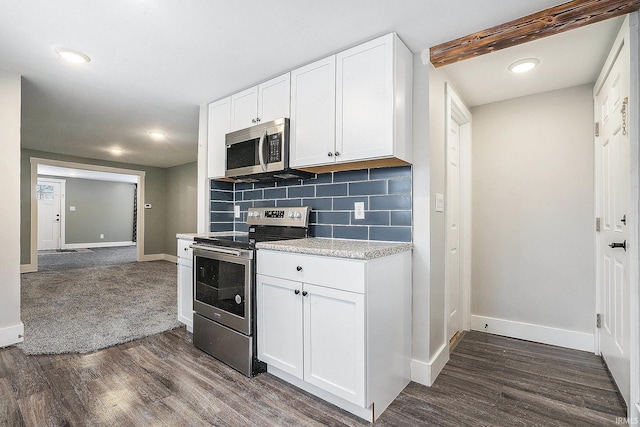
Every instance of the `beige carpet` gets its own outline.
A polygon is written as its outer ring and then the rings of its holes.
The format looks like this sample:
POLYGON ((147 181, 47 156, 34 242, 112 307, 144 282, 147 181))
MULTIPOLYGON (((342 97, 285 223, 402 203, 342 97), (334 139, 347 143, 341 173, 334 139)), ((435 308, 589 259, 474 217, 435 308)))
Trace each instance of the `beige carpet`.
POLYGON ((177 272, 175 264, 164 261, 150 262, 137 262, 114 265, 70 269, 63 271, 50 271, 22 274, 21 279, 21 316, 25 326, 25 341, 18 346, 27 354, 85 353, 161 332, 181 326, 177 319, 177 272))

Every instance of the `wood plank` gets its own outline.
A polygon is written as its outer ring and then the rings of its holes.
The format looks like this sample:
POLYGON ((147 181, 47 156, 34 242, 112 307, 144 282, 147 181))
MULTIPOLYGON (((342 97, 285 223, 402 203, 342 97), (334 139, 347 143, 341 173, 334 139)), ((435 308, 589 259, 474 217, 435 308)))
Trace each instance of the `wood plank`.
POLYGON ((453 40, 434 46, 430 48, 430 61, 436 68, 542 38, 550 36, 615 17, 627 14, 640 9, 640 0, 575 0, 560 5, 453 40))
MULTIPOLYGON (((290 425, 311 426, 364 426, 368 423, 269 374, 248 378, 192 346, 192 335, 181 328, 90 354, 74 355, 26 356, 17 348, 0 349, 0 425, 156 425, 229 426, 233 427, 290 425)), ((472 425, 549 425, 586 424, 613 425, 625 412, 616 389, 609 378, 600 358, 592 354, 477 332, 468 332, 461 337, 447 364, 431 388, 411 382, 377 421, 375 425, 434 425, 449 426, 472 425)))

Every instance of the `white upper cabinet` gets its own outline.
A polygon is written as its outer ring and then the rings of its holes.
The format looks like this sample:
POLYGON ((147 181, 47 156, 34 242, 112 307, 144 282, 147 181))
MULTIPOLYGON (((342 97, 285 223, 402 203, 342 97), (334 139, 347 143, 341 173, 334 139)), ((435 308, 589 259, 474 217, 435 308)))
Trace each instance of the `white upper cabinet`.
POLYGON ((293 167, 322 164, 330 160, 328 153, 332 157, 335 150, 335 89, 336 85, 335 62, 336 56, 333 56, 320 60, 291 72, 291 105, 290 138, 291 163, 293 167))
POLYGON ((392 33, 295 70, 292 72, 291 117, 291 161, 293 167, 306 167, 375 160, 392 160, 389 164, 411 163, 412 76, 413 56, 396 34, 392 33))
POLYGON ((334 156, 338 162, 345 162, 393 157, 407 162, 411 161, 412 54, 396 35, 392 33, 337 54, 336 67, 336 152, 334 156))
POLYGON ((226 162, 225 135, 230 132, 231 120, 231 98, 228 97, 208 105, 208 134, 207 138, 208 178, 221 178, 225 176, 226 162))
POLYGON ((290 74, 288 73, 235 94, 231 96, 231 132, 249 127, 262 122, 267 122, 278 118, 289 117, 290 111, 290 74))

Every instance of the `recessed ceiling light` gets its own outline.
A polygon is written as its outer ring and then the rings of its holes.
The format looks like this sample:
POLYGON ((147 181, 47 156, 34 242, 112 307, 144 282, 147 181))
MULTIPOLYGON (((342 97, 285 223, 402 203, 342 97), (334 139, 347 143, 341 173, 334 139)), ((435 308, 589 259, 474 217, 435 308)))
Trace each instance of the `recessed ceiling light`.
POLYGON ((59 56, 67 61, 72 63, 79 64, 87 63, 91 61, 90 57, 85 54, 84 53, 74 49, 63 47, 54 47, 54 52, 59 56))
POLYGON ((536 58, 526 58, 528 59, 523 59, 515 62, 508 66, 508 70, 514 73, 524 73, 529 71, 536 67, 540 62, 540 60, 536 58))
POLYGON ((110 148, 109 150, 112 154, 117 155, 119 155, 123 153, 123 150, 118 148, 110 148))
POLYGON ((152 139, 158 140, 162 140, 166 138, 166 133, 161 131, 149 131, 148 134, 152 139))

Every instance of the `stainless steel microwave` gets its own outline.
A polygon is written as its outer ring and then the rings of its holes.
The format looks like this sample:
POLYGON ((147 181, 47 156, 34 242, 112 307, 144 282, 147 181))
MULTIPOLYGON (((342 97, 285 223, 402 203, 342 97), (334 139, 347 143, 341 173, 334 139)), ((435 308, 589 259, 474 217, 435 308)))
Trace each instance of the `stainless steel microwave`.
POLYGON ((225 177, 240 181, 249 182, 296 178, 306 178, 314 175, 309 173, 291 169, 289 165, 289 118, 282 118, 226 134, 225 138, 226 150, 226 166, 225 177))

